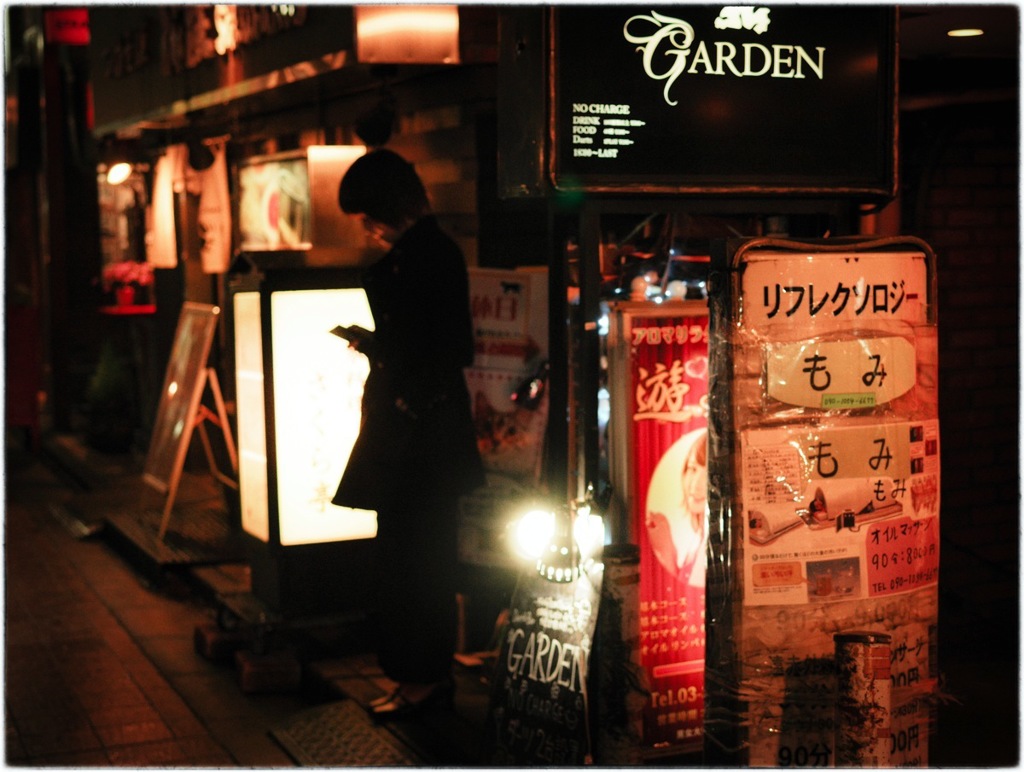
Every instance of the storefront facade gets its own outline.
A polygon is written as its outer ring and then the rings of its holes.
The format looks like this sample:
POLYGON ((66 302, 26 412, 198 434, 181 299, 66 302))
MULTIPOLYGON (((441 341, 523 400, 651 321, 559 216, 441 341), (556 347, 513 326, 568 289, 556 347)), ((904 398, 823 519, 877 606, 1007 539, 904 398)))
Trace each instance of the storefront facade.
MULTIPOLYGON (((53 81, 68 61, 67 113, 85 117, 84 82, 92 91, 91 131, 77 136, 95 141, 80 163, 65 149, 67 173, 45 170, 50 195, 65 197, 42 224, 14 216, 22 231, 50 234, 37 256, 27 247, 7 275, 31 289, 45 287, 49 408, 59 430, 73 429, 95 371, 84 351, 98 352, 102 338, 115 337, 136 356, 134 443, 146 443, 181 303, 191 301, 229 306, 239 245, 236 198, 227 260, 209 261, 201 180, 203 150, 223 153, 229 189, 237 197, 237 169, 249 161, 325 145, 385 144, 413 161, 425 180, 442 226, 456 238, 473 267, 548 266, 552 412, 567 418, 549 428, 543 483, 571 498, 601 478, 607 450, 599 425, 600 343, 588 323, 596 320, 606 281, 627 285, 626 260, 601 262, 631 238, 640 253, 654 242, 641 225, 654 213, 670 213, 669 236, 685 234, 691 258, 716 238, 780 234, 796 238, 912 235, 925 240, 936 252, 940 424, 943 432, 943 502, 958 513, 943 520, 943 588, 990 619, 1004 618, 1016 597, 1016 482, 1017 348, 1017 92, 979 86, 1005 69, 977 67, 954 96, 900 52, 899 82, 891 98, 893 124, 878 129, 871 179, 844 179, 839 186, 777 184, 771 168, 743 178, 755 161, 704 155, 699 165, 667 181, 654 160, 626 174, 568 154, 598 116, 574 105, 619 105, 630 100, 591 95, 578 84, 587 74, 546 58, 551 24, 568 52, 584 45, 570 37, 572 14, 549 15, 547 9, 458 8, 457 61, 422 63, 360 59, 355 9, 337 6, 237 8, 234 20, 221 19, 213 6, 90 8, 88 46, 49 40, 41 71, 53 81), (170 185, 171 228, 162 230, 119 211, 127 242, 143 254, 171 233, 174 247, 157 269, 145 312, 101 315, 103 331, 85 331, 108 300, 97 281, 108 258, 102 197, 96 191, 96 171, 125 150, 147 169, 139 179, 143 197, 156 203, 156 167, 173 147, 183 147, 185 164, 170 185), (548 122, 549 88, 564 88, 566 101, 554 104, 565 123, 548 122), (91 245, 76 252, 67 234, 78 233, 91 245), (53 256, 44 277, 34 275, 43 253, 53 256), (578 289, 580 305, 561 300, 578 289)), ((233 328, 229 313, 214 342, 213 355, 229 405, 236 398, 233 328)), ((32 159, 31 124, 22 120, 16 138, 21 155, 7 175, 13 182, 32 159)), ((59 112, 46 119, 48 148, 62 144, 59 112)), ((820 64, 809 47, 801 59, 808 77, 820 64)), ((708 48, 705 71, 727 68, 712 56, 708 48)), ((23 70, 22 94, 37 87, 23 70)), ((708 143, 710 135, 697 132, 690 141, 708 143)), ((834 107, 850 107, 840 93, 834 107)))

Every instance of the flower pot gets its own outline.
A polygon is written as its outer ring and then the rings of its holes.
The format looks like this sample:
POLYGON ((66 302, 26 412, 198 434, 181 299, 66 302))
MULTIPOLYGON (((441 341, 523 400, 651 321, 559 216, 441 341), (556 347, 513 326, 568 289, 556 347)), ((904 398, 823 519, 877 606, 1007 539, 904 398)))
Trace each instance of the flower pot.
POLYGON ((122 306, 133 305, 135 302, 135 287, 131 285, 123 285, 115 288, 115 296, 117 305, 122 306))

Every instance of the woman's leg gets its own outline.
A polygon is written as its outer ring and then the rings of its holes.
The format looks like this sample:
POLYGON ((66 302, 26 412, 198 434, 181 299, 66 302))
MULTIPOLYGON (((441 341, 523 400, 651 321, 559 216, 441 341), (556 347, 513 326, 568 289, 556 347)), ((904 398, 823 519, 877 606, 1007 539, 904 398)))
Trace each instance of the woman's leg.
POLYGON ((393 511, 380 512, 377 538, 379 550, 378 580, 379 598, 378 653, 380 665, 388 677, 401 683, 431 684, 449 679, 457 634, 456 586, 457 566, 457 499, 448 495, 421 498, 393 511))

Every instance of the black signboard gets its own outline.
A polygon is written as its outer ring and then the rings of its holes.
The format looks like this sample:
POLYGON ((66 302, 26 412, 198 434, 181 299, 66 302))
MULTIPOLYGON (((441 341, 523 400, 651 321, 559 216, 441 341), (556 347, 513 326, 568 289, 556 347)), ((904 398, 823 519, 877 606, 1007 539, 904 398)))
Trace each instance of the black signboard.
POLYGON ((896 74, 896 12, 893 6, 826 5, 722 6, 679 5, 567 6, 552 9, 551 112, 552 153, 549 170, 554 185, 562 190, 729 193, 826 193, 890 196, 895 193, 896 74))
POLYGON ((579 766, 587 762, 592 751, 589 739, 587 687, 588 666, 599 606, 603 568, 598 564, 571 584, 552 582, 531 571, 520 576, 511 604, 509 625, 497 661, 485 736, 486 761, 500 766, 579 766))

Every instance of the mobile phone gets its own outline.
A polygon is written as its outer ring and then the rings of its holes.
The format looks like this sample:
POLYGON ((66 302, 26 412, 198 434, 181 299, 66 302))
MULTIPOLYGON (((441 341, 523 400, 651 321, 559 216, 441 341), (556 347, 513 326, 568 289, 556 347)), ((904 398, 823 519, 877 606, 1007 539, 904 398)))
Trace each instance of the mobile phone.
POLYGON ((351 342, 355 342, 368 340, 373 335, 370 331, 358 325, 344 326, 338 325, 329 332, 351 342))

